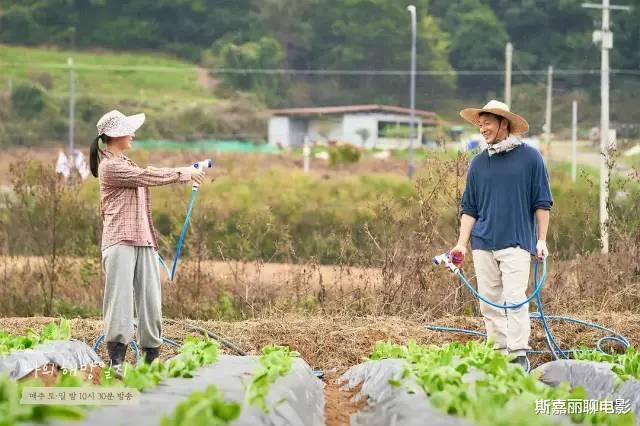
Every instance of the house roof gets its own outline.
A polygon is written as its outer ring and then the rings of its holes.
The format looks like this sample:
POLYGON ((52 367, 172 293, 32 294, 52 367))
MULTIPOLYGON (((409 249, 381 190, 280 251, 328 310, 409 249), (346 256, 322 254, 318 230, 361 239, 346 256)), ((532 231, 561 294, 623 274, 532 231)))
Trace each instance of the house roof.
MULTIPOLYGON (((275 109, 269 111, 274 115, 301 116, 313 116, 364 112, 374 112, 379 111, 384 112, 405 114, 409 115, 412 111, 408 108, 396 106, 376 104, 368 104, 366 105, 355 105, 339 106, 319 107, 297 108, 275 109)), ((415 115, 420 117, 429 118, 433 120, 437 119, 436 112, 414 109, 415 115)))

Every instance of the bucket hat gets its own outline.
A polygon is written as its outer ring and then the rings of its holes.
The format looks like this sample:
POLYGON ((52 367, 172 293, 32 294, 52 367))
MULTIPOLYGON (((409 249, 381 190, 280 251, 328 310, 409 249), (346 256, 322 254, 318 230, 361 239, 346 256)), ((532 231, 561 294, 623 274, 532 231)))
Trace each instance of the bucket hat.
POLYGON ((504 118, 508 120, 510 124, 510 134, 519 135, 529 131, 529 125, 523 117, 510 111, 509 107, 505 104, 496 100, 491 100, 482 108, 468 108, 460 111, 460 116, 470 123, 478 127, 479 125, 480 114, 484 112, 491 113, 504 118))
POLYGON ((118 137, 127 136, 132 134, 141 127, 145 120, 145 114, 143 113, 127 116, 117 110, 112 110, 101 117, 96 124, 98 135, 104 134, 110 137, 118 137))

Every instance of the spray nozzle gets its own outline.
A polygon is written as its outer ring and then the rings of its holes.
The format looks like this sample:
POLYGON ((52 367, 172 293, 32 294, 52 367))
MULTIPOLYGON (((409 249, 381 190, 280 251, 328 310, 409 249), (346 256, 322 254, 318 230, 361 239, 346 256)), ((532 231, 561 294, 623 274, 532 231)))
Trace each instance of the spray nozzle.
POLYGON ((443 264, 450 270, 455 273, 459 272, 459 268, 454 264, 450 258, 449 251, 444 253, 436 256, 432 258, 432 263, 435 265, 439 265, 443 264))
MULTIPOLYGON (((196 170, 200 170, 210 168, 214 167, 213 166, 213 160, 211 159, 206 159, 201 161, 197 162, 192 165, 192 168, 196 170)), ((198 189, 199 187, 200 186, 196 183, 192 184, 192 188, 194 191, 198 189)))
POLYGON ((200 161, 193 164, 193 168, 197 169, 212 168, 213 166, 213 160, 211 159, 206 159, 201 161, 200 161))

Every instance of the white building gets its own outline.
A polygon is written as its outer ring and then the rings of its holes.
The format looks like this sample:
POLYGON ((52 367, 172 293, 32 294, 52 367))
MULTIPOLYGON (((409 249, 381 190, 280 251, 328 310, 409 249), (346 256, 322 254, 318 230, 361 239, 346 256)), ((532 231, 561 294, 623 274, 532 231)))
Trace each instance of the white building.
MULTIPOLYGON (((352 144, 363 148, 396 149, 408 148, 410 140, 410 109, 401 107, 374 104, 330 107, 277 109, 271 111, 272 115, 269 124, 269 144, 286 148, 302 146, 307 136, 309 143, 323 144, 331 142, 352 144)), ((415 147, 432 140, 432 133, 438 121, 435 113, 422 110, 415 110, 415 147)))

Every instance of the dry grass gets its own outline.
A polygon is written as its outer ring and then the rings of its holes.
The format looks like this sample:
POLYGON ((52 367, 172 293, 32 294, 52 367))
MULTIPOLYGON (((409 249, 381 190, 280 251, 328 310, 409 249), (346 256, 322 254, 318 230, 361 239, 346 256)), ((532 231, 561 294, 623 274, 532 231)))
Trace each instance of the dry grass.
MULTIPOLYGON (((192 321, 192 323, 223 336, 252 354, 257 354, 263 346, 271 343, 285 345, 300 352, 302 356, 312 367, 327 370, 340 370, 361 362, 370 352, 375 341, 382 340, 405 344, 410 338, 424 344, 441 344, 452 341, 467 341, 473 337, 462 335, 428 331, 423 328, 423 323, 419 318, 379 317, 369 316, 363 317, 288 314, 280 316, 242 321, 192 321)), ((640 342, 640 315, 627 313, 584 312, 573 315, 579 318, 597 322, 627 336, 635 346, 640 342)), ((555 323, 552 328, 563 347, 592 346, 600 335, 584 328, 555 323)), ((101 333, 102 321, 95 319, 73 319, 71 323, 74 338, 87 342, 91 345, 101 333)), ((0 318, 0 329, 22 334, 28 327, 37 328, 56 319, 43 317, 29 318, 0 318)), ((450 316, 432 320, 433 324, 482 330, 482 319, 475 317, 460 317, 450 316)), ((190 334, 195 334, 178 325, 167 325, 164 329, 165 337, 180 340, 190 334)), ((544 349, 541 331, 535 324, 532 343, 535 349, 544 349)), ((173 347, 164 344, 161 356, 166 358, 177 353, 173 347)))
MULTIPOLYGON (((200 319, 245 319, 284 314, 288 312, 333 315, 394 315, 403 317, 427 319, 448 315, 478 315, 477 302, 444 269, 431 266, 427 259, 402 259, 404 263, 387 265, 383 268, 368 268, 310 263, 296 264, 205 260, 199 264, 186 260, 181 262, 177 282, 163 282, 164 311, 167 316, 200 319)), ((584 310, 640 313, 640 299, 638 265, 616 256, 590 255, 567 261, 551 261, 543 295, 546 311, 551 312, 573 312, 579 306, 584 310)), ((42 314, 42 283, 46 278, 41 258, 0 257, 0 316, 29 316, 42 314)), ((56 286, 55 299, 65 303, 57 312, 68 317, 100 315, 103 287, 100 259, 67 259, 68 269, 56 286)))

